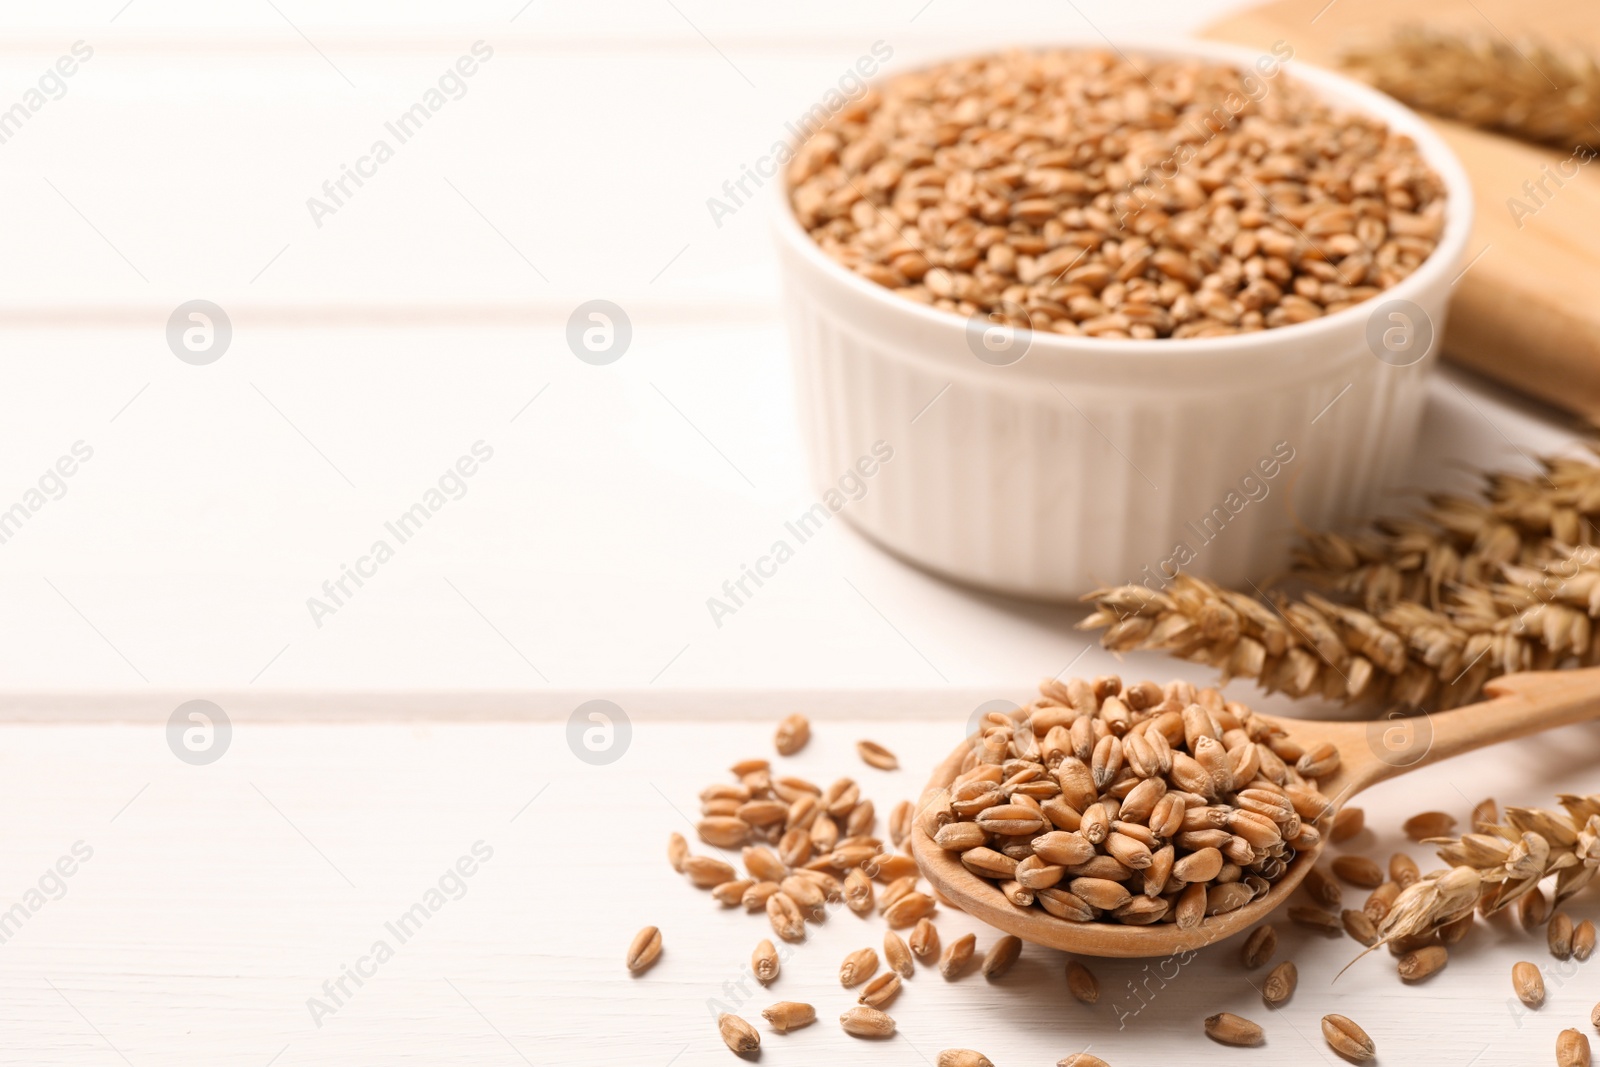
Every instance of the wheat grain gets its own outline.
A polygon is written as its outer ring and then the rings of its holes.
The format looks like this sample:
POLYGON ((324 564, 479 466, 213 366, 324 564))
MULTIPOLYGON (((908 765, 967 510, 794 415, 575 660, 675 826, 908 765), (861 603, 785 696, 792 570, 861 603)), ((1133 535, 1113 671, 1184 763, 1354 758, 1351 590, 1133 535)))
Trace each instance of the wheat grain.
POLYGON ((757 980, 764 984, 769 984, 779 976, 781 965, 779 954, 771 941, 763 938, 752 952, 752 970, 757 980))
POLYGON ((1556 1056, 1557 1067, 1591 1067, 1591 1052, 1589 1038, 1584 1034, 1574 1029, 1565 1029, 1557 1037, 1556 1056))
POLYGON ((926 961, 937 959, 940 954, 940 940, 937 930, 929 918, 921 918, 916 923, 914 928, 908 938, 908 945, 915 956, 926 961))
POLYGON ((1596 939, 1596 932, 1594 923, 1590 920, 1583 920, 1574 930, 1572 938, 1572 957, 1582 962, 1587 960, 1594 951, 1596 939))
POLYGON ((844 831, 847 837, 863 837, 870 836, 876 825, 876 815, 875 806, 872 801, 863 799, 847 815, 844 831))
POLYGON ((1343 890, 1328 874, 1326 868, 1318 865, 1307 872, 1301 886, 1314 901, 1329 908, 1338 908, 1342 906, 1343 890))
POLYGON ((1557 911, 1551 918, 1547 927, 1547 939, 1550 952, 1556 959, 1567 960, 1573 956, 1574 928, 1570 917, 1564 912, 1557 911))
POLYGON ((1420 934, 1385 938, 1380 944, 1386 946, 1391 954, 1398 959, 1412 952, 1442 943, 1435 930, 1420 934))
POLYGON ((848 871, 843 884, 843 896, 848 909, 859 915, 869 915, 876 906, 876 891, 871 879, 862 868, 857 867, 848 871))
POLYGON ((781 938, 787 941, 797 942, 805 939, 805 920, 797 904, 787 893, 780 890, 769 897, 766 903, 766 910, 773 930, 781 938))
POLYGON ((1400 957, 1397 967, 1400 978, 1410 982, 1421 981, 1442 969, 1448 961, 1448 950, 1439 944, 1419 948, 1400 957))
POLYGON ((717 1019, 718 1029, 723 1041, 731 1051, 741 1055, 758 1051, 760 1046, 760 1035, 750 1024, 738 1016, 728 1013, 723 1013, 717 1019))
POLYGON ((1470 912, 1440 926, 1437 931, 1441 943, 1447 946, 1459 943, 1473 927, 1474 917, 1470 912))
POLYGON ((948 980, 958 978, 972 958, 975 950, 976 939, 974 934, 968 933, 946 947, 940 959, 939 968, 942 976, 948 980))
POLYGON ((881 882, 889 882, 919 874, 918 868, 913 857, 904 854, 880 853, 865 865, 872 877, 881 882))
POLYGON ((1528 1007, 1537 1009, 1543 1004, 1545 997, 1545 985, 1542 975, 1536 965, 1526 961, 1520 961, 1514 965, 1512 972, 1513 989, 1518 998, 1528 1007))
POLYGON ((904 846, 909 839, 912 827, 914 812, 913 806, 909 801, 901 800, 891 812, 888 824, 892 843, 897 847, 904 846))
POLYGON ((738 819, 754 830, 766 828, 785 821, 789 805, 781 801, 765 799, 753 799, 737 807, 736 814, 738 819))
POLYGON ((878 769, 889 771, 898 769, 898 761, 894 754, 882 745, 874 741, 862 740, 857 743, 857 751, 864 762, 878 769))
POLYGON ((912 953, 905 940, 891 930, 884 933, 884 959, 890 969, 905 978, 911 978, 915 972, 912 953))
POLYGON ((879 958, 875 950, 869 947, 856 950, 847 955, 839 970, 839 982, 846 988, 851 988, 867 980, 878 968, 879 958))
POLYGON ((891 970, 877 976, 865 985, 858 999, 859 1004, 881 1009, 891 1002, 900 992, 902 985, 902 976, 891 970))
POLYGON ((916 922, 930 914, 935 909, 935 903, 932 898, 920 892, 910 892, 899 898, 883 910, 883 915, 893 929, 898 929, 913 926, 916 922))
POLYGON ((996 1067, 986 1056, 975 1051, 967 1049, 947 1049, 939 1052, 936 1058, 936 1067, 996 1067))
POLYGON ((1374 861, 1362 856, 1347 855, 1337 857, 1329 864, 1333 873, 1350 884, 1374 890, 1386 880, 1383 871, 1374 861))
POLYGON ((1337 114, 1306 86, 1285 81, 1267 95, 1249 93, 1241 70, 1184 59, 1132 64, 1107 51, 1017 51, 963 60, 892 78, 841 113, 797 149, 788 173, 793 214, 826 254, 862 276, 921 304, 1040 330, 1100 337, 1201 337, 1291 325, 1362 301, 1402 279, 1430 254, 1443 225, 1444 188, 1410 142, 1363 115, 1337 114), (1182 114, 1210 116, 1203 164, 1168 179, 1165 164, 1195 155, 1182 114), (998 108, 1009 117, 1002 129, 983 119, 998 108), (1275 147, 1266 161, 1255 148, 1264 138, 1275 147), (925 131, 942 131, 936 146, 925 131))
POLYGON ((683 872, 697 888, 710 889, 736 878, 736 872, 732 866, 715 858, 691 855, 684 860, 683 872))
POLYGON ((810 739, 811 730, 808 718, 795 712, 780 722, 775 735, 775 747, 781 755, 790 756, 800 751, 810 739))
POLYGON ((1083 1003, 1092 1005, 1098 1002, 1101 992, 1100 985, 1095 975, 1083 964, 1076 960, 1069 960, 1066 965, 1066 980, 1069 991, 1074 998, 1083 1003))
POLYGON ((1365 912, 1352 909, 1344 909, 1340 914, 1340 919, 1346 933, 1355 940, 1367 947, 1372 947, 1376 945, 1378 938, 1376 923, 1365 912))
POLYGON ((1538 885, 1534 885, 1527 890, 1517 903, 1518 919, 1525 930, 1531 931, 1543 924, 1550 912, 1550 902, 1538 885))
POLYGON ((714 899, 725 907, 733 907, 741 904, 745 896, 756 884, 752 879, 736 879, 719 884, 711 889, 711 893, 714 899))
POLYGON ((741 859, 747 871, 755 880, 779 882, 788 875, 788 866, 768 848, 763 846, 750 846, 742 850, 741 859))
POLYGON ((909 876, 897 880, 884 887, 878 901, 878 907, 881 912, 886 912, 898 901, 916 891, 916 878, 909 876))
POLYGON ((1386 918, 1401 890, 1397 882, 1389 881, 1376 888, 1368 897, 1363 906, 1363 913, 1375 923, 1380 923, 1386 918))
POLYGON ((1342 931, 1343 925, 1341 915, 1320 907, 1291 906, 1285 910, 1289 918, 1298 924, 1327 933, 1336 933, 1342 931))
POLYGON ((991 981, 998 980, 1008 972, 1020 956, 1022 945, 1021 939, 1013 935, 1003 935, 993 944, 985 955, 980 968, 985 978, 991 981))
POLYGON ((1207 1036, 1220 1043, 1233 1046, 1249 1047, 1263 1044, 1265 1039, 1264 1031, 1259 1025, 1232 1013, 1223 1012, 1210 1016, 1204 1020, 1204 1029, 1207 1036))
POLYGON ((1296 965, 1291 961, 1284 961, 1276 966, 1269 974, 1262 987, 1263 1000, 1269 1007, 1280 1007, 1292 997, 1297 985, 1298 974, 1296 965))
POLYGON ((1264 924, 1254 929, 1241 949, 1241 961, 1247 969, 1256 969, 1268 962, 1275 953, 1277 946, 1277 932, 1271 924, 1264 924))
POLYGON ((774 1004, 762 1011, 762 1015, 777 1032, 784 1033, 809 1025, 816 1020, 816 1011, 812 1005, 798 1002, 783 1001, 774 1004))
POLYGON ((1374 1043, 1362 1028, 1346 1017, 1331 1013, 1321 1019, 1321 1029, 1327 1044, 1336 1052, 1350 1060, 1360 1062, 1372 1059, 1376 1052, 1374 1043))
POLYGON ((860 786, 851 778, 845 777, 834 781, 821 795, 821 802, 826 813, 836 819, 846 818, 860 801, 860 786))
POLYGON ((803 873, 797 872, 786 877, 780 883, 781 893, 794 903, 802 915, 812 919, 821 914, 827 898, 827 891, 814 879, 803 873))
POLYGON ((892 1035, 895 1029, 895 1022, 890 1016, 875 1008, 864 1006, 859 1006, 847 1010, 840 1017, 841 1026, 849 1035, 868 1038, 883 1038, 892 1035))
POLYGON ((641 973, 649 968, 659 957, 662 947, 660 931, 654 926, 646 926, 638 932, 629 947, 626 957, 626 963, 630 972, 641 973))
POLYGON ((1447 813, 1434 811, 1420 813, 1407 819, 1401 827, 1410 840, 1421 842, 1429 839, 1447 836, 1456 824, 1455 818, 1447 813))
POLYGON ((1329 835, 1329 840, 1334 843, 1342 843, 1354 837, 1364 829, 1364 810, 1358 807, 1350 806, 1341 809, 1335 817, 1329 835))

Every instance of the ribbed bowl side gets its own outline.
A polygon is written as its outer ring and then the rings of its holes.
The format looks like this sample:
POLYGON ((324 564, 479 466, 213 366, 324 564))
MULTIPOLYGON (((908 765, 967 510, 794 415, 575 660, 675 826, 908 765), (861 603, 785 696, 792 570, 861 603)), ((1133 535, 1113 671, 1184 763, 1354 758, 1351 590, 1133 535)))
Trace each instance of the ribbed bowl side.
POLYGON ((881 440, 895 451, 841 514, 881 545, 925 567, 965 582, 1030 598, 1071 599, 1106 583, 1162 584, 1163 565, 1238 586, 1280 574, 1287 562, 1295 519, 1313 528, 1332 528, 1368 516, 1394 486, 1416 437, 1429 359, 1403 369, 1379 362, 1357 337, 1294 384, 1221 381, 1202 387, 1151 380, 1138 389, 1021 374, 977 362, 966 372, 859 330, 804 284, 790 285, 786 300, 802 417, 813 477, 819 491, 833 485, 881 440))

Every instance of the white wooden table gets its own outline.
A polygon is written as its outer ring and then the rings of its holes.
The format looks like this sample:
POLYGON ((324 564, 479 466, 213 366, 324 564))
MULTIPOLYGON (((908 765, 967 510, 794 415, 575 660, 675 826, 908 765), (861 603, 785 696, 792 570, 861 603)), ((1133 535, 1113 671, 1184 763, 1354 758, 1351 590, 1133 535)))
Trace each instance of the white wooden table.
MULTIPOLYGON (((737 615, 716 627, 704 603, 811 498, 794 424, 763 206, 747 205, 717 226, 705 206, 878 41, 895 49, 888 70, 952 48, 1184 32, 1230 3, 823 2, 782 7, 705 0, 422 4, 104 0, 0 11, 0 112, 23 100, 80 40, 91 52, 0 145, 7 239, 0 243, 0 512, 82 441, 94 455, 0 544, 0 761, 0 916, 80 841, 94 853, 0 945, 0 1059, 26 1064, 727 1063, 704 1007, 742 963, 763 924, 715 909, 664 867, 661 845, 702 783, 735 757, 764 750, 777 714, 804 706, 820 719, 801 774, 859 773, 881 808, 918 791, 918 771, 882 776, 855 765, 849 743, 870 732, 919 769, 950 747, 977 702, 1022 696, 1039 675, 1115 669, 1074 627, 1079 612, 961 591, 900 564, 835 523, 737 615), (319 1028, 306 1006, 480 839, 495 856, 319 1028), (307 605, 479 440, 495 451, 421 532, 318 624, 307 605), (317 225, 307 207, 480 40, 494 50, 416 135, 317 225), (564 744, 566 715, 590 698, 615 699, 634 719, 632 749, 607 768, 581 764, 564 744), (183 764, 166 746, 167 715, 187 699, 216 700, 233 720, 232 747, 211 766, 183 764), (598 297, 622 305, 634 326, 629 352, 604 368, 574 359, 564 335, 573 308, 598 297), (229 350, 206 367, 176 359, 165 332, 174 308, 198 298, 221 305, 234 328, 229 350), (645 921, 667 930, 667 956, 646 979, 625 976, 621 950, 645 921)), ((1556 1029, 1581 1024, 1600 989, 1584 970, 1520 1027, 1507 1007, 1511 959, 1546 957, 1514 930, 1493 928, 1425 987, 1403 991, 1377 957, 1327 987, 1352 945, 1286 934, 1305 975, 1292 1008, 1268 1020, 1225 952, 1191 964, 1119 1033, 1139 967, 1103 964, 1104 1001, 1093 1013, 1065 997, 1058 955, 1030 950, 1005 983, 918 977, 895 1008, 903 1036, 864 1050, 827 1024, 770 1044, 763 1061, 921 1063, 949 1044, 984 1048, 999 1064, 1047 1063, 1088 1044, 1113 1063, 1220 1062, 1317 1060, 1316 1017, 1338 1009, 1368 1025, 1390 1063, 1505 1064, 1547 1060, 1556 1029), (1244 1057, 1196 1039, 1199 1017, 1228 1006, 1268 1022, 1270 1049, 1244 1057)), ((1526 804, 1600 786, 1593 733, 1573 730, 1392 784, 1367 803, 1381 855, 1411 810, 1443 803, 1460 814, 1485 791, 1526 804)), ((1469 466, 1519 466, 1573 439, 1544 413, 1449 373, 1439 378, 1415 465, 1417 486, 1470 485, 1469 466)), ((842 914, 793 960, 773 997, 814 998, 830 1018, 843 999, 831 976, 844 952, 879 936, 842 914)), ((1129 674, 1206 676, 1140 655, 1129 674)))
MULTIPOLYGON (((399 1063, 686 1065, 733 1063, 707 1012, 719 1000, 759 1022, 759 1009, 780 998, 815 1003, 822 1021, 788 1037, 766 1033, 762 1063, 922 1065, 945 1047, 977 1047, 1000 1064, 1048 1064, 1085 1046, 1115 1065, 1335 1062, 1317 1034, 1321 1015, 1338 1011, 1365 1025, 1388 1064, 1504 1065, 1551 1062, 1556 1032, 1585 1022, 1600 991, 1592 962, 1562 966, 1511 922, 1483 923, 1430 982, 1403 988, 1387 951, 1372 955, 1332 982, 1359 946, 1280 923, 1280 957, 1298 960, 1300 989, 1284 1011, 1266 1011, 1232 943, 1185 963, 1090 961, 1104 992, 1093 1009, 1066 994, 1062 953, 1030 946, 1008 978, 991 984, 975 971, 953 984, 922 968, 891 1008, 900 1035, 868 1047, 842 1034, 833 1019, 855 1000, 837 985, 837 965, 851 949, 880 945, 884 925, 839 910, 789 957, 771 989, 738 988, 754 942, 771 934, 764 917, 719 908, 666 865, 664 840, 675 829, 691 837, 697 792, 738 758, 767 753, 778 712, 804 706, 814 717, 814 741, 784 768, 825 783, 848 773, 883 812, 921 788, 920 772, 957 742, 976 703, 1004 692, 944 689, 900 695, 616 694, 632 723, 631 743, 612 764, 589 766, 566 745, 566 712, 579 693, 462 699, 234 701, 232 742, 216 763, 192 767, 168 751, 157 701, 14 703, 7 715, 66 711, 74 723, 9 725, 0 757, 0 807, 12 814, 0 853, 0 909, 8 909, 79 841, 93 854, 0 944, 0 993, 8 1006, 0 1059, 27 1064, 310 1064, 399 1063), (1202 1037, 1200 1020, 1219 1009, 1239 1012, 1267 1027, 1267 1048, 1241 1053, 1202 1037), (1549 1002, 1532 1015, 1511 999, 1510 964, 1521 957, 1546 965, 1549 1002), (630 978, 621 959, 634 930, 648 923, 663 929, 664 957, 646 976, 630 978), (493 851, 399 936, 390 928, 474 848, 493 851), (907 771, 886 774, 860 764, 852 745, 866 736, 895 749, 907 771), (349 969, 365 979, 325 991, 349 969), (394 953, 379 963, 375 941, 394 953)), ((1600 734, 1574 728, 1418 772, 1362 797, 1369 829, 1350 844, 1382 861, 1401 848, 1429 867, 1428 849, 1404 843, 1398 824, 1414 811, 1441 807, 1463 818, 1492 782, 1501 802, 1539 802, 1560 790, 1594 790, 1600 734)), ((936 921, 945 940, 973 929, 983 951, 995 934, 944 908, 936 921)), ((1572 902, 1574 917, 1600 918, 1593 894, 1572 902)))

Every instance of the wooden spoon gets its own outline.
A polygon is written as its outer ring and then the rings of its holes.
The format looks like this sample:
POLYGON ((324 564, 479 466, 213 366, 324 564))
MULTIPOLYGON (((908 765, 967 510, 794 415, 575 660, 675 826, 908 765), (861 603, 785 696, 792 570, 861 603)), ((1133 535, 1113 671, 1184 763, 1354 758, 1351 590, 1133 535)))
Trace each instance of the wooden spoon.
MULTIPOLYGON (((1600 717, 1600 668, 1511 674, 1486 684, 1486 701, 1445 712, 1367 722, 1340 722, 1274 719, 1295 742, 1308 749, 1321 742, 1331 742, 1341 755, 1338 771, 1320 780, 1321 791, 1334 801, 1334 810, 1368 787, 1411 770, 1485 746, 1600 717)), ((1207 918, 1187 931, 1169 922, 1142 926, 1108 922, 1073 922, 1057 918, 1036 907, 1019 908, 1008 902, 996 885, 967 871, 956 853, 944 850, 933 841, 931 819, 918 818, 912 834, 913 854, 921 871, 943 900, 992 926, 1028 941, 1085 955, 1108 957, 1161 957, 1211 944, 1247 929, 1287 901, 1319 857, 1321 846, 1298 855, 1268 893, 1233 911, 1207 918)), ((960 772, 971 742, 965 740, 933 773, 928 789, 947 789, 960 772)))

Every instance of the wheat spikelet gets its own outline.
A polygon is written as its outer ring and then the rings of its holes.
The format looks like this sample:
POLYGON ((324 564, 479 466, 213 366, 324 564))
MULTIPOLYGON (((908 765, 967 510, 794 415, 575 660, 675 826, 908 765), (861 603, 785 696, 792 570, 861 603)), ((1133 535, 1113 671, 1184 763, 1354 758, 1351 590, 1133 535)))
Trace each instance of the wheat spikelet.
POLYGON ((1539 473, 1488 472, 1479 498, 1439 493, 1428 498, 1428 506, 1413 518, 1380 520, 1369 530, 1349 535, 1309 531, 1295 554, 1295 572, 1320 588, 1351 597, 1375 613, 1403 600, 1440 606, 1444 589, 1451 586, 1483 587, 1492 583, 1506 564, 1542 568, 1577 547, 1600 544, 1600 467, 1582 458, 1552 457, 1542 459, 1539 473))
POLYGON ((1508 806, 1503 823, 1483 823, 1472 834, 1428 840, 1439 846, 1438 857, 1448 865, 1402 892, 1379 929, 1387 938, 1421 935, 1461 916, 1465 896, 1471 896, 1480 915, 1488 917, 1520 900, 1548 877, 1555 876, 1552 906, 1556 906, 1591 883, 1600 867, 1600 795, 1581 796, 1563 793, 1558 799, 1565 811, 1508 806), (1464 892, 1448 905, 1429 898, 1428 882, 1438 883, 1456 881, 1464 892))
POLYGON ((1533 40, 1514 44, 1498 35, 1454 34, 1405 26, 1383 42, 1350 50, 1341 59, 1344 65, 1385 92, 1418 109, 1486 129, 1500 131, 1525 140, 1567 148, 1600 143, 1600 68, 1592 56, 1570 50, 1558 51, 1533 40))
POLYGON ((1295 555, 1297 576, 1323 592, 1269 592, 1269 602, 1183 574, 1159 591, 1136 585, 1100 590, 1085 598, 1097 606, 1080 628, 1105 630, 1101 644, 1114 651, 1154 649, 1217 668, 1225 679, 1243 677, 1290 696, 1448 708, 1476 699, 1489 679, 1514 671, 1600 663, 1600 526, 1600 464, 1566 457, 1544 459, 1539 474, 1487 473, 1479 498, 1436 494, 1415 518, 1381 520, 1355 535, 1307 532, 1295 555))

